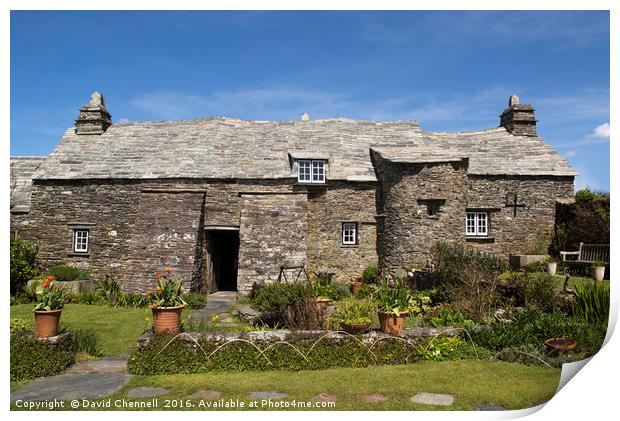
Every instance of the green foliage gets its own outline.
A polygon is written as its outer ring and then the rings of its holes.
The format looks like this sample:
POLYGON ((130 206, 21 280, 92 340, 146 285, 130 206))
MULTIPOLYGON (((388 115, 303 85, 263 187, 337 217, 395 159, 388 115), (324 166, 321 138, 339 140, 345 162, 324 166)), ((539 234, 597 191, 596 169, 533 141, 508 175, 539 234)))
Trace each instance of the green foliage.
POLYGON ((433 247, 431 251, 435 265, 435 273, 441 282, 458 284, 461 279, 463 271, 467 268, 473 266, 490 276, 496 276, 508 269, 508 262, 503 258, 489 254, 485 254, 473 249, 467 248, 460 244, 453 244, 438 242, 433 247))
POLYGON ((591 355, 598 351, 603 341, 605 334, 605 329, 595 327, 576 317, 570 317, 560 312, 546 313, 534 308, 530 308, 517 315, 511 323, 494 323, 469 330, 470 335, 476 345, 497 351, 507 347, 529 346, 542 347, 546 339, 557 337, 569 337, 577 340, 579 350, 587 355, 591 355))
POLYGON ((525 272, 546 272, 546 263, 542 261, 535 261, 525 266, 525 272))
POLYGON ((102 353, 98 346, 98 336, 95 331, 91 329, 86 328, 84 329, 78 329, 72 332, 74 337, 75 347, 76 351, 85 353, 92 356, 96 357, 100 357, 102 353))
POLYGON ((106 275, 105 277, 96 282, 97 288, 105 292, 117 293, 121 291, 121 282, 112 277, 106 275))
POLYGON ((477 347, 471 343, 457 336, 445 336, 441 336, 433 337, 421 342, 418 346, 420 358, 424 360, 440 361, 468 359, 480 359, 489 357, 489 352, 482 348, 477 347))
POLYGON ((332 320, 337 323, 354 324, 360 324, 371 323, 375 314, 376 314, 377 310, 375 303, 367 299, 357 299, 349 298, 339 302, 332 320))
POLYGON ((33 334, 26 332, 20 332, 11 335, 10 342, 10 381, 17 381, 58 374, 74 363, 75 347, 74 342, 71 336, 66 337, 55 343, 51 343, 48 341, 39 341, 33 334))
POLYGON ((597 282, 590 282, 573 286, 576 296, 572 306, 572 311, 574 315, 587 323, 593 324, 597 324, 601 326, 607 326, 610 308, 610 288, 608 284, 604 284, 597 282))
POLYGON ((149 299, 152 306, 159 307, 174 307, 187 304, 182 297, 182 283, 181 279, 178 279, 171 276, 172 268, 165 268, 166 275, 159 274, 155 277, 158 279, 158 285, 155 290, 151 291, 152 290, 147 291, 145 295, 149 299))
POLYGON ((104 296, 100 292, 96 291, 82 291, 81 293, 75 294, 70 295, 67 302, 75 304, 81 304, 94 305, 103 304, 105 301, 104 296))
POLYGON ((411 309, 414 298, 406 284, 402 279, 390 280, 386 280, 382 281, 372 294, 372 299, 376 302, 378 310, 382 312, 393 313, 400 317, 400 313, 409 312, 411 309))
POLYGON ((63 265, 58 265, 50 268, 47 272, 48 275, 54 276, 56 280, 61 282, 74 281, 90 278, 88 272, 79 269, 71 266, 63 265))
POLYGON ((305 283, 294 283, 276 282, 263 286, 257 286, 253 288, 250 294, 251 303, 251 307, 262 312, 282 312, 287 307, 294 304, 301 304, 308 298, 313 296, 314 292, 311 286, 305 283))
POLYGON ((49 311, 62 309, 67 301, 67 296, 68 296, 64 287, 57 284, 50 275, 42 284, 36 287, 36 291, 37 301, 34 306, 34 311, 49 311))
POLYGON ((338 367, 365 367, 373 365, 396 364, 404 364, 414 362, 418 356, 415 346, 402 341, 394 340, 376 342, 371 353, 365 345, 354 339, 344 339, 340 341, 297 339, 279 344, 267 341, 253 343, 265 353, 261 354, 252 344, 244 342, 230 342, 208 357, 222 343, 200 339, 197 344, 177 338, 171 341, 171 336, 156 336, 145 346, 141 347, 128 358, 128 372, 140 375, 194 373, 214 371, 281 370, 311 370, 338 367))
POLYGON ((583 188, 575 193, 575 202, 579 204, 587 203, 592 201, 599 200, 610 200, 609 194, 600 192, 593 191, 588 188, 583 188))
POLYGON ((379 282, 381 273, 380 269, 375 265, 368 265, 364 270, 362 274, 362 278, 361 281, 365 283, 370 283, 374 284, 379 282))
POLYGON ((443 306, 434 311, 432 310, 424 317, 424 325, 432 327, 453 327, 471 329, 475 326, 475 322, 472 320, 467 318, 464 314, 453 308, 443 306))
POLYGON ((149 305, 151 301, 149 298, 144 295, 140 294, 129 294, 121 292, 117 294, 115 300, 112 302, 112 306, 117 307, 134 307, 136 308, 145 307, 149 305))
POLYGON ((198 309, 203 307, 206 303, 206 297, 204 294, 194 293, 188 293, 181 296, 185 302, 188 309, 198 309))
POLYGON ((12 296, 24 289, 28 281, 39 275, 40 272, 37 263, 37 257, 38 249, 36 245, 27 241, 21 239, 17 236, 13 236, 10 241, 10 292, 12 296))
POLYGON ((504 301, 514 306, 525 307, 535 307, 543 311, 551 312, 559 307, 559 299, 556 289, 557 284, 555 277, 545 272, 508 272, 501 275, 503 281, 499 289, 503 295, 504 301))
POLYGON ((31 330, 29 326, 23 319, 17 318, 14 318, 10 319, 10 334, 12 335, 15 333, 27 331, 31 330))
POLYGON ((337 301, 351 296, 352 294, 348 286, 336 281, 333 281, 333 275, 330 273, 324 273, 318 272, 315 276, 310 278, 309 282, 314 292, 314 295, 318 297, 327 297, 335 301, 337 301))

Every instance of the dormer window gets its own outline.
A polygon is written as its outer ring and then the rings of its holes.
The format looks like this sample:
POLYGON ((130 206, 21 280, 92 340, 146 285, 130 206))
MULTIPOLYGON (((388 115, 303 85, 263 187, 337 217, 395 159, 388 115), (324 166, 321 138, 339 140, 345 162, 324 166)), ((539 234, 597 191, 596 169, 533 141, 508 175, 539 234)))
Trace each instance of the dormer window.
POLYGON ((303 183, 325 183, 325 174, 326 160, 317 160, 303 159, 298 161, 298 182, 303 183))

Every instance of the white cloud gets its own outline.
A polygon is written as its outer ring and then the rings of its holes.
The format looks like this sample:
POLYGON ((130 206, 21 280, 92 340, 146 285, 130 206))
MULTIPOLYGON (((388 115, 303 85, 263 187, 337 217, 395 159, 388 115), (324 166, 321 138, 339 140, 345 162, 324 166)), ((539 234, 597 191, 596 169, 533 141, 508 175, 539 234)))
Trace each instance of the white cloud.
POLYGON ((116 124, 120 124, 129 122, 130 120, 128 118, 122 117, 124 118, 120 118, 116 123, 116 124))
POLYGON ((603 123, 595 128, 594 131, 586 136, 589 139, 601 139, 608 140, 610 137, 610 127, 609 123, 603 123))

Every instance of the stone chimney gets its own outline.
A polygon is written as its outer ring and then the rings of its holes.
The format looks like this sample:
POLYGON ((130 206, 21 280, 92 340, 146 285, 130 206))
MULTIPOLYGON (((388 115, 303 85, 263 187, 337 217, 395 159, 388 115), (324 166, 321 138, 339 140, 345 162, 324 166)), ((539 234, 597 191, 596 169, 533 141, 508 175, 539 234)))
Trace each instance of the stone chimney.
POLYGON ((518 96, 512 95, 509 100, 508 108, 504 110, 500 117, 500 126, 505 128, 514 135, 521 136, 537 136, 536 127, 536 122, 533 105, 527 104, 520 104, 518 96))
POLYGON ((76 135, 98 135, 103 134, 112 123, 110 115, 106 109, 104 99, 102 94, 96 91, 91 94, 89 103, 81 107, 79 115, 76 121, 76 135))

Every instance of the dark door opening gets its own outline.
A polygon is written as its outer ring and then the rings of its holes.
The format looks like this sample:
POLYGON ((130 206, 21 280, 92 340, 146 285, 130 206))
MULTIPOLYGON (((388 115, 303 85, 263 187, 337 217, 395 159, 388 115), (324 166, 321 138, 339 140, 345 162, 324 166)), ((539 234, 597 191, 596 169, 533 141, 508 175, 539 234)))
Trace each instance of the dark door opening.
POLYGON ((207 230, 208 243, 207 258, 209 261, 207 267, 207 280, 210 293, 217 291, 237 291, 237 276, 239 241, 239 230, 207 230))

